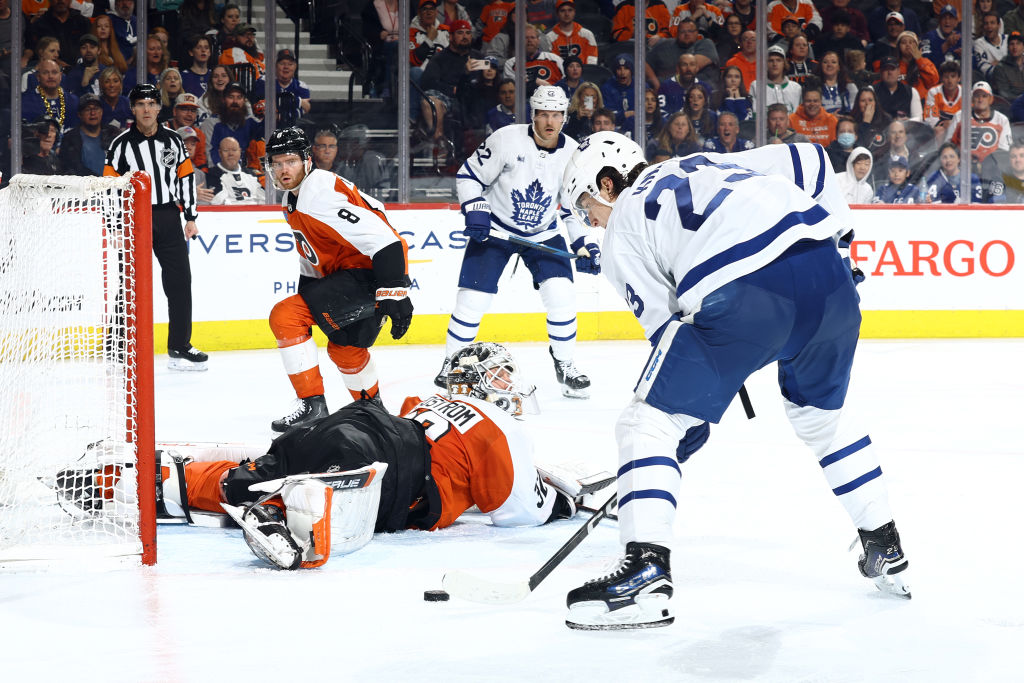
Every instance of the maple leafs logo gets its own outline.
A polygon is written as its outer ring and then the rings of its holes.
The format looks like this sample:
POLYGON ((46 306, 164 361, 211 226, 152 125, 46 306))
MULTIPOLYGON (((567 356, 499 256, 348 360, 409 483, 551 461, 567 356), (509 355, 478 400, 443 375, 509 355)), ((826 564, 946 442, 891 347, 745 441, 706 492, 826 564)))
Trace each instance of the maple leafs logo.
POLYGON ((525 195, 514 188, 511 194, 513 208, 513 221, 520 225, 531 228, 538 226, 552 201, 552 197, 545 195, 544 189, 539 180, 534 180, 526 189, 525 195))

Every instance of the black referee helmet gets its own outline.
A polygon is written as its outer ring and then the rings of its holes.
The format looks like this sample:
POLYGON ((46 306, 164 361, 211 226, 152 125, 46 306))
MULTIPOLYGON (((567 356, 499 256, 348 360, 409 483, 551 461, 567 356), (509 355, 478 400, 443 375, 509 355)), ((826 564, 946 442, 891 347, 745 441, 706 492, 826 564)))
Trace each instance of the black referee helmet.
POLYGON ((156 85, 148 83, 134 85, 129 94, 130 105, 133 107, 138 100, 152 99, 159 103, 160 101, 160 92, 156 85))

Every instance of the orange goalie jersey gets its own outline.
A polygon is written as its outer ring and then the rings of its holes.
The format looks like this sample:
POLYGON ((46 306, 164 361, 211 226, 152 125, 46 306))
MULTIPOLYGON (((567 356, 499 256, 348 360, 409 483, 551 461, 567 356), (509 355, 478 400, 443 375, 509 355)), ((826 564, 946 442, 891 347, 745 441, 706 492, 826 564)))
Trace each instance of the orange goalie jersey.
POLYGON ((436 394, 422 401, 417 397, 408 397, 403 404, 401 415, 422 424, 431 447, 431 472, 440 493, 442 504, 441 516, 433 529, 448 527, 464 512, 474 505, 489 516, 496 526, 521 526, 542 524, 550 517, 555 498, 554 489, 542 482, 534 465, 532 442, 516 420, 490 403, 470 397, 449 399, 436 394))

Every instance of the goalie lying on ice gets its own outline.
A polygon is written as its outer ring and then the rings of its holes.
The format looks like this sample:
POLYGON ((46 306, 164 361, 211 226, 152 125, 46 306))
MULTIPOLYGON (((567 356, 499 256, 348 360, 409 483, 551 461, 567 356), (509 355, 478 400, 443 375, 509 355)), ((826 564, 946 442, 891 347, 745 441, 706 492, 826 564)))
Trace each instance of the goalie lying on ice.
MULTIPOLYGON (((447 527, 474 504, 498 526, 531 526, 574 515, 576 499, 611 483, 613 476, 604 472, 579 479, 579 471, 565 466, 537 468, 534 462, 532 441, 517 419, 532 404, 534 387, 523 382, 513 359, 502 345, 477 342, 456 354, 447 394, 406 398, 400 416, 391 415, 376 401, 359 399, 313 425, 292 428, 273 441, 265 454, 237 462, 246 453, 218 453, 217 448, 191 454, 187 448, 162 452, 158 498, 166 513, 187 517, 189 509, 220 512, 223 508, 242 525, 251 548, 260 557, 285 568, 320 566, 333 550, 337 554, 353 551, 369 541, 372 532, 390 532, 406 529, 434 530, 447 527)), ((66 484, 82 476, 67 470, 57 480, 65 499, 76 498, 79 508, 115 496, 108 477, 88 476, 95 484, 74 490, 66 484)))

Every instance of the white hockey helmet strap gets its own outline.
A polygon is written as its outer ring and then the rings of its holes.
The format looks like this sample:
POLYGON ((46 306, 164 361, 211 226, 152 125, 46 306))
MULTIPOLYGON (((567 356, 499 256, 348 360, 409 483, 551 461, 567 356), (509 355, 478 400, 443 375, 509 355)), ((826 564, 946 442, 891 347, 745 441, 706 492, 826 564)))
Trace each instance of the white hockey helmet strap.
POLYGON ((642 148, 626 136, 610 131, 603 131, 592 134, 583 140, 570 159, 563 174, 562 188, 570 200, 570 209, 582 223, 585 218, 580 202, 585 192, 601 203, 611 207, 611 203, 601 197, 598 176, 605 168, 611 168, 626 178, 637 165, 647 163, 642 148))

